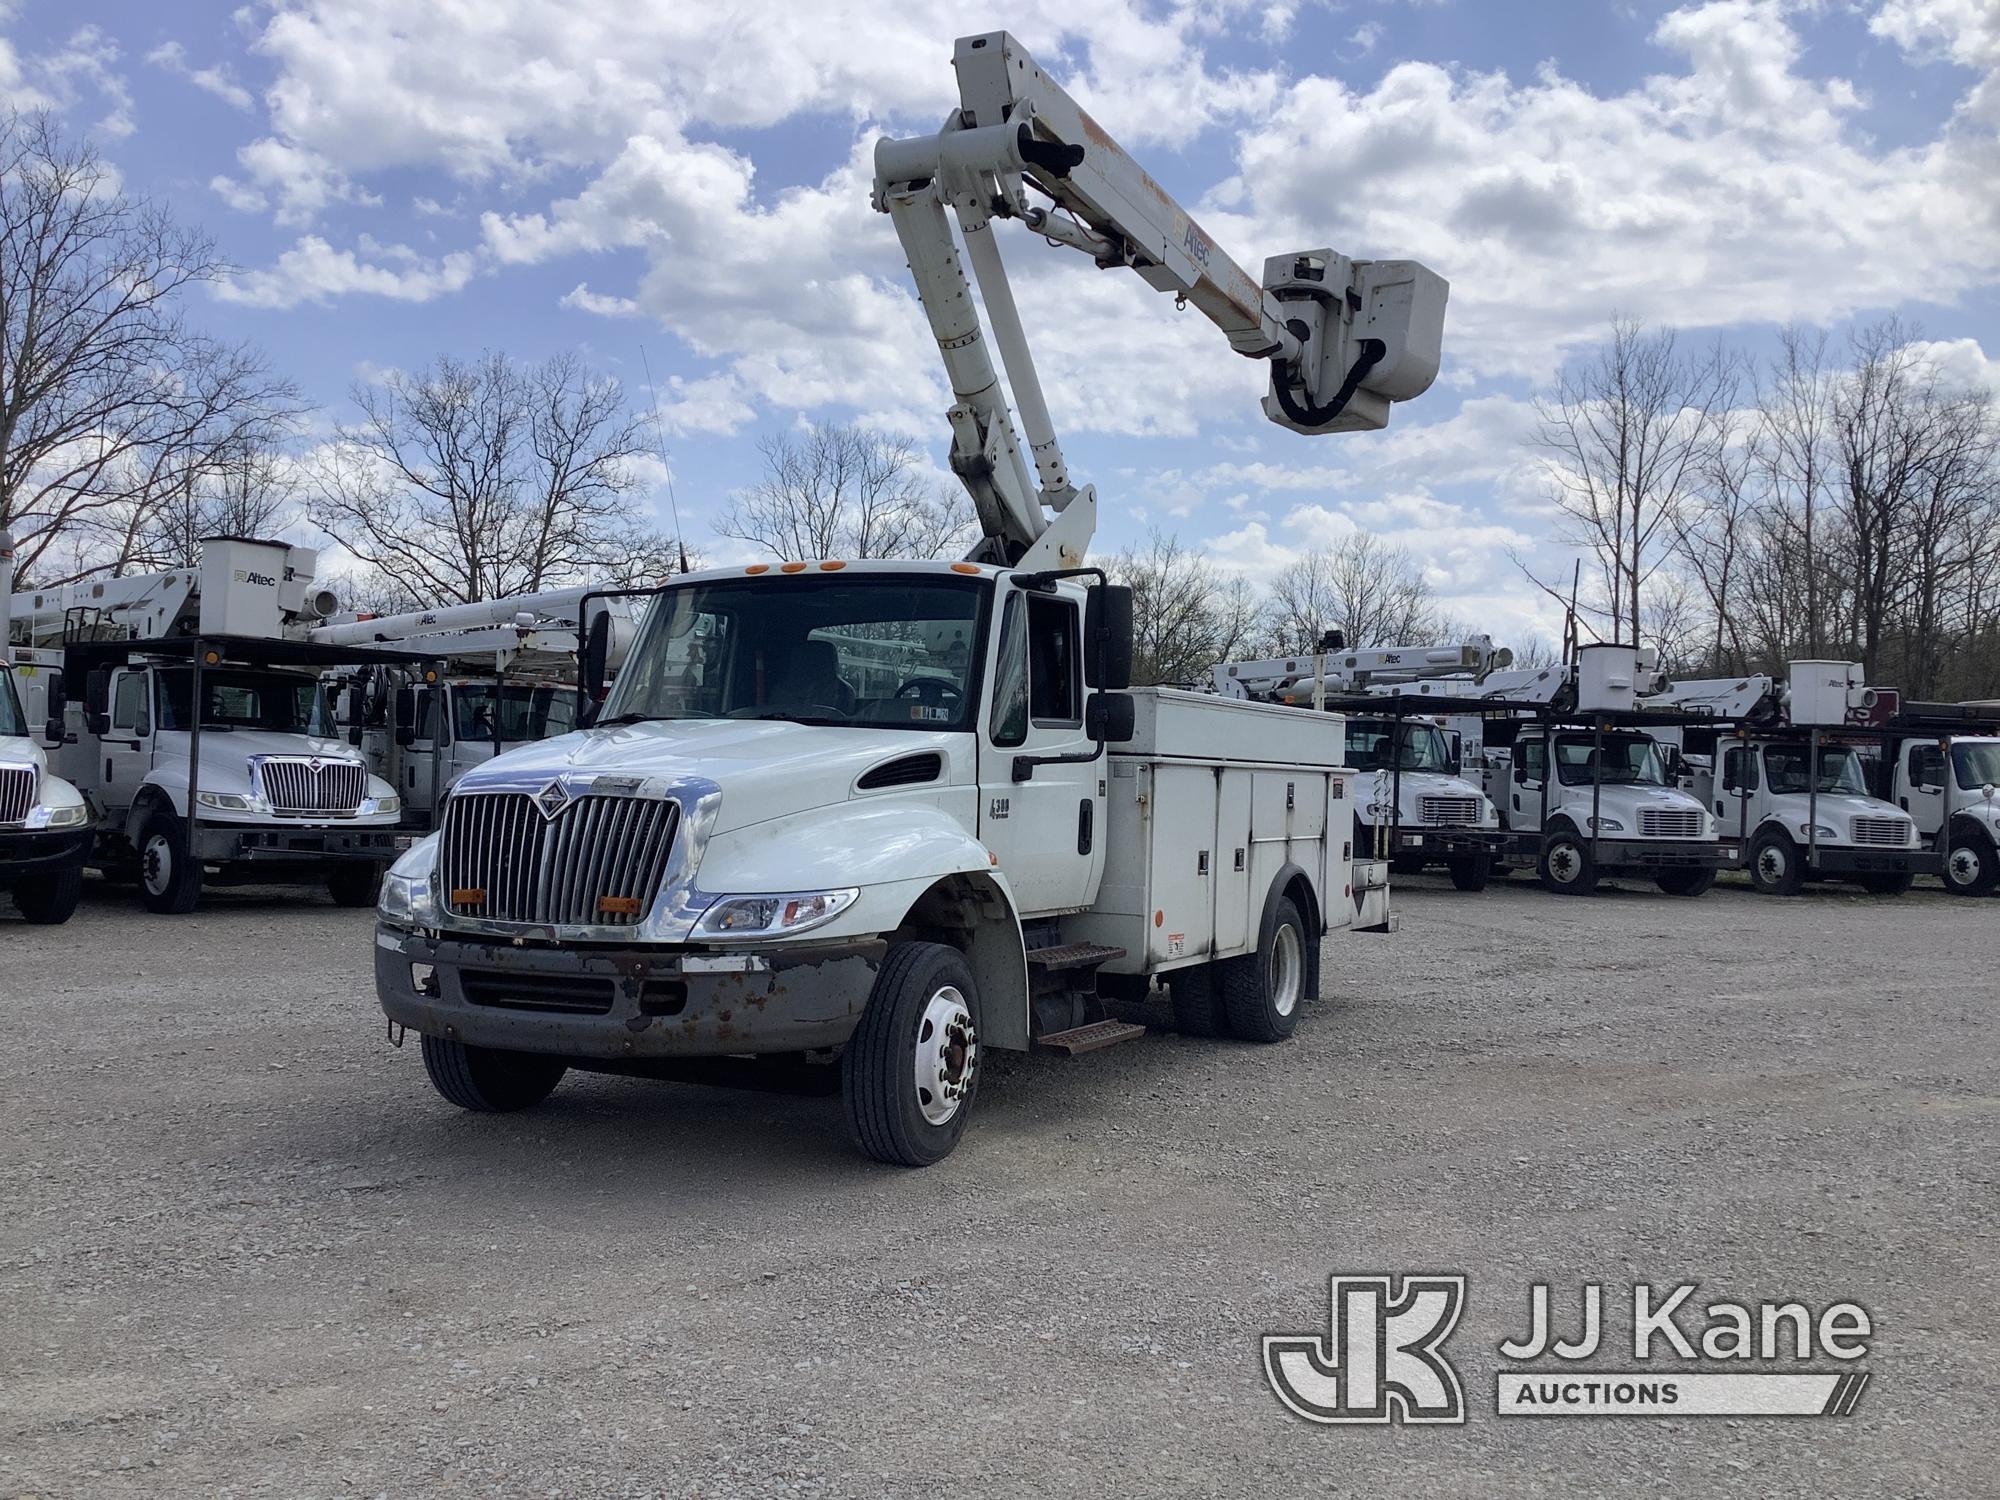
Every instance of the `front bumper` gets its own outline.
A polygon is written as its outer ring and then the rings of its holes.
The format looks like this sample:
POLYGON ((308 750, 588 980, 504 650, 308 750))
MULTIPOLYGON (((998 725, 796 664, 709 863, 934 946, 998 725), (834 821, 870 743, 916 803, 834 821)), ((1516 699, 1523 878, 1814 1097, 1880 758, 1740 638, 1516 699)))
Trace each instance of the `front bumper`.
POLYGON ((66 866, 83 864, 94 840, 93 830, 87 828, 52 831, 0 831, 0 885, 20 879, 56 874, 66 866))
POLYGON ((1937 875, 1943 872, 1944 859, 1941 853, 1912 846, 1899 849, 1820 844, 1808 851, 1811 871, 1817 875, 1884 874, 1937 875))
POLYGON ((417 836, 393 826, 353 827, 258 825, 249 827, 203 821, 198 828, 199 856, 207 862, 309 865, 341 860, 370 861, 386 865, 411 846, 417 836))
MULTIPOLYGON (((1381 830, 1370 829, 1368 850, 1372 852, 1375 837, 1379 836, 1386 846, 1387 857, 1420 858, 1428 862, 1444 862, 1497 852, 1503 834, 1498 831, 1457 826, 1401 825, 1381 830)), ((1357 857, 1367 857, 1366 853, 1357 850, 1357 857)))
POLYGON ((375 960, 378 998, 388 1019, 418 1032, 474 1045, 598 1060, 718 1056, 808 1051, 842 1045, 849 1039, 867 1003, 887 942, 880 938, 775 946, 753 953, 600 945, 557 947, 457 939, 377 926, 375 960), (411 965, 427 965, 432 972, 421 990, 411 965))
MULTIPOLYGON (((1736 841, 1600 838, 1584 841, 1596 869, 1605 876, 1622 872, 1652 872, 1681 869, 1734 869, 1740 865, 1740 848, 1736 841)), ((1516 834, 1507 848, 1508 862, 1533 867, 1539 860, 1545 840, 1540 833, 1516 834)))

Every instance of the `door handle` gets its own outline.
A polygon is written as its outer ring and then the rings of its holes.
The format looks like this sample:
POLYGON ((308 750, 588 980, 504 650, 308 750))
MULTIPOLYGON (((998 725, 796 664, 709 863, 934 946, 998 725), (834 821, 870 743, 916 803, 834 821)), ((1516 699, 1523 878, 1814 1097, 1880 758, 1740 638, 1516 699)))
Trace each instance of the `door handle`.
POLYGON ((1092 799, 1087 798, 1080 800, 1079 809, 1077 843, 1077 851, 1079 855, 1087 855, 1092 851, 1094 828, 1094 805, 1092 799))

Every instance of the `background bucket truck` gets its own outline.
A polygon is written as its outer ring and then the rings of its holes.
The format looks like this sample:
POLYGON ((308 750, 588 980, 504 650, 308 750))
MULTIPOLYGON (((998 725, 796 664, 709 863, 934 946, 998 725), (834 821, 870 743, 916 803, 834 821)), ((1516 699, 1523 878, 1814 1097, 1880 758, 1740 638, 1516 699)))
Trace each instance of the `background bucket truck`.
MULTIPOLYGON (((0 529, 0 892, 11 892, 17 908, 30 923, 55 924, 67 921, 80 901, 85 858, 91 845, 91 812, 78 788, 51 771, 45 749, 34 740, 31 721, 17 686, 17 671, 10 645, 11 591, 14 567, 14 543, 10 534, 0 529)), ((43 668, 23 662, 18 675, 31 684, 31 695, 38 703, 44 694, 43 668)))
MULTIPOLYGON (((1351 856, 1353 784, 1339 718, 1162 689, 1130 691, 1131 597, 1086 563, 1098 498, 1068 473, 1001 261, 996 229, 1009 219, 1107 269, 1129 269, 1214 322, 1237 354, 1269 363, 1271 418, 1304 433, 1382 427, 1392 402, 1420 395, 1436 374, 1446 285, 1414 262, 1356 262, 1322 249, 1272 258, 1261 284, 1244 272, 1003 32, 956 44, 960 103, 937 134, 878 143, 873 204, 893 220, 952 388, 950 465, 972 497, 983 539, 960 563, 801 559, 685 574, 656 592, 623 671, 587 729, 505 752, 459 777, 438 830, 397 863, 384 884, 374 953, 378 994, 392 1026, 417 1030, 435 1089, 468 1110, 533 1106, 574 1069, 839 1088, 856 1141, 876 1159, 919 1166, 949 1153, 966 1127, 989 1048, 1084 1052, 1142 1034, 1117 1012, 1165 983, 1178 1026, 1264 1042, 1286 1037, 1318 990, 1322 935, 1389 923, 1385 871, 1351 856)), ((603 683, 599 652, 583 672, 593 708, 603 683)))

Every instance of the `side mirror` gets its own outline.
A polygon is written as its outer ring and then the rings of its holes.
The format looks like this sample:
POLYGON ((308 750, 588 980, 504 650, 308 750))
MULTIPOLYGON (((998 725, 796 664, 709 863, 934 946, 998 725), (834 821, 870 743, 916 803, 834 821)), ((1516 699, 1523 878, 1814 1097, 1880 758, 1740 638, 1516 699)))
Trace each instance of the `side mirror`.
POLYGON ((364 737, 362 728, 359 724, 348 727, 347 738, 349 745, 357 747, 361 745, 364 737))
MULTIPOLYGON (((407 724, 400 724, 395 728, 394 735, 395 743, 400 748, 408 748, 414 744, 416 739, 415 726, 407 724)), ((351 742, 359 744, 358 731, 351 732, 357 737, 351 742)))
POLYGON ((52 747, 64 744, 68 735, 63 714, 59 711, 50 715, 44 726, 44 740, 47 745, 52 747))
POLYGON ((1128 692, 1096 692, 1086 702, 1086 732, 1092 739, 1102 743, 1115 744, 1129 743, 1134 738, 1136 723, 1136 702, 1128 692))
POLYGON ((93 716, 108 716, 110 672, 104 668, 95 668, 87 673, 85 681, 85 703, 87 712, 93 716))
POLYGON ((601 611, 591 620, 587 633, 580 669, 580 677, 584 698, 583 709, 594 717, 594 706, 601 704, 605 696, 612 622, 609 611, 601 611))
POLYGON ((103 712, 94 712, 86 714, 86 724, 91 735, 100 738, 108 736, 111 730, 110 714, 103 712))
POLYGON ((1134 616, 1132 590, 1125 586, 1105 584, 1091 588, 1087 597, 1084 626, 1086 683, 1092 687, 1116 691, 1130 687, 1134 654, 1134 616))

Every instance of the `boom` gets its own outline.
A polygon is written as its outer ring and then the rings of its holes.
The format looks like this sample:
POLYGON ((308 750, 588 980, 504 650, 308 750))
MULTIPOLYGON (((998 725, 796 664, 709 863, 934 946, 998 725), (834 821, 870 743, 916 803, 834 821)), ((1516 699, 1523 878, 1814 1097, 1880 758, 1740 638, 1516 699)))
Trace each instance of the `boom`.
POLYGON ((1051 243, 1083 251, 1101 268, 1124 267, 1208 317, 1238 354, 1272 362, 1267 416, 1302 433, 1376 429, 1386 424, 1390 402, 1421 395, 1437 374, 1447 284, 1415 261, 1352 262, 1328 249, 1297 252, 1267 260, 1262 284, 1248 274, 1003 31, 959 39, 953 54, 962 103, 936 135, 877 143, 874 206, 891 215, 953 387, 951 465, 972 496, 984 535, 978 558, 1030 568, 1080 566, 1094 530, 1096 495, 1069 476, 992 229, 994 219, 1016 218, 1051 243), (946 209, 954 213, 1025 429, 1024 454, 954 242, 946 209), (1029 202, 1031 187, 1047 204, 1029 202))

